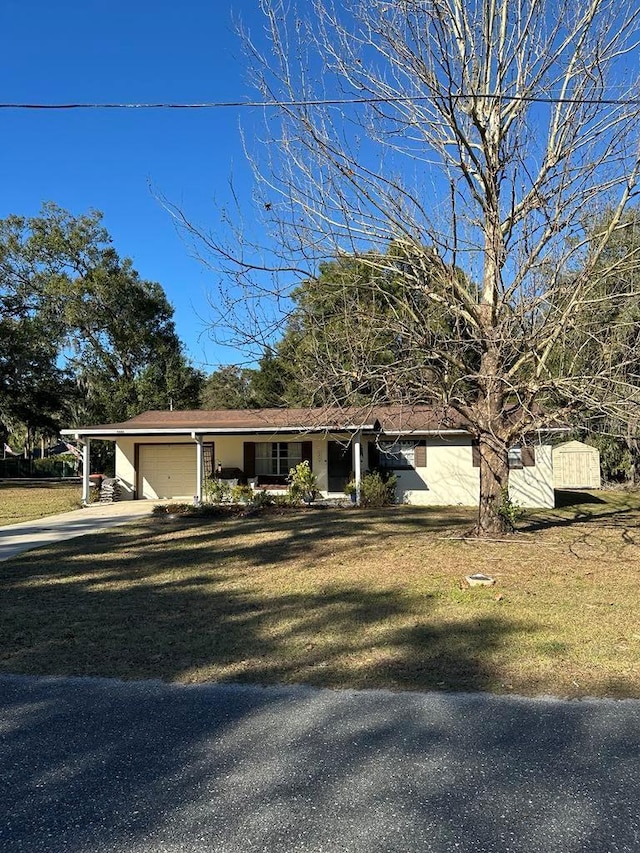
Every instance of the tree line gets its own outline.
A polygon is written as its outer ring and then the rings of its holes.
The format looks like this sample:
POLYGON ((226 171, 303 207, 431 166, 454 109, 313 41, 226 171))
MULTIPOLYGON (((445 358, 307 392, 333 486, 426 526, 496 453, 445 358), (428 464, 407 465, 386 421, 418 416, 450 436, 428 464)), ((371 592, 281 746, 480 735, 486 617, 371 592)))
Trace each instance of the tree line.
MULTIPOLYGON (((417 288, 405 247, 393 242, 384 253, 370 250, 321 262, 316 275, 305 278, 291 293, 287 321, 277 342, 263 348, 255 366, 225 365, 207 375, 190 365, 174 327, 173 310, 160 284, 142 280, 128 259, 119 258, 98 212, 75 216, 50 203, 35 218, 12 216, 0 222, 0 427, 5 442, 12 433, 29 441, 38 436, 56 436, 61 426, 119 422, 148 409, 186 408, 231 409, 389 403, 410 405, 472 394, 472 374, 480 359, 470 328, 427 295, 439 270, 439 259, 424 248, 423 280, 417 288), (441 390, 438 398, 428 391, 436 385, 441 390)), ((591 373, 602 352, 602 329, 608 329, 606 363, 616 365, 619 379, 638 375, 639 300, 618 297, 636 291, 639 277, 640 217, 636 210, 628 210, 598 263, 592 301, 598 311, 586 310, 556 344, 548 363, 561 379, 565 373, 591 373)), ((587 436, 600 450, 606 478, 634 482, 640 471, 637 400, 631 395, 625 413, 607 414, 600 405, 562 395, 556 386, 539 403, 554 412, 563 411, 577 438, 587 436)), ((480 288, 458 268, 449 272, 475 301, 480 288)), ((540 322, 563 307, 551 302, 540 308, 540 322)), ((595 234, 607 228, 607 212, 589 226, 595 234)), ((505 404, 518 404, 515 391, 505 404)), ((561 297, 572 293, 569 280, 561 297)))
POLYGON ((56 436, 61 426, 122 421, 148 408, 168 409, 171 399, 177 408, 197 407, 204 376, 189 363, 175 329, 172 309, 160 284, 141 279, 129 259, 119 257, 97 211, 75 216, 50 202, 34 217, 12 215, 0 221, 0 433, 5 443, 13 433, 28 443, 36 436, 56 436))

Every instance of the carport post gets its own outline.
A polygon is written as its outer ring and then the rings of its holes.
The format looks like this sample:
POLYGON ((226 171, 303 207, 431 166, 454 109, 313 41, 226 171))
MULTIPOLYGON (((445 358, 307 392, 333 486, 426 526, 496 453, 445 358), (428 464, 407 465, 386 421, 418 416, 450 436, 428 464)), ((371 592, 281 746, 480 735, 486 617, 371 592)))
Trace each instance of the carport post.
POLYGON ((195 497, 198 504, 202 503, 203 495, 203 472, 204 468, 203 451, 203 437, 193 432, 192 437, 196 443, 196 493, 195 497))
POLYGON ((361 441, 362 435, 361 430, 355 433, 353 441, 353 465, 356 489, 356 502, 359 506, 361 497, 361 441))
POLYGON ((83 469, 82 492, 82 503, 85 505, 89 505, 90 501, 90 437, 85 437, 82 453, 83 469))

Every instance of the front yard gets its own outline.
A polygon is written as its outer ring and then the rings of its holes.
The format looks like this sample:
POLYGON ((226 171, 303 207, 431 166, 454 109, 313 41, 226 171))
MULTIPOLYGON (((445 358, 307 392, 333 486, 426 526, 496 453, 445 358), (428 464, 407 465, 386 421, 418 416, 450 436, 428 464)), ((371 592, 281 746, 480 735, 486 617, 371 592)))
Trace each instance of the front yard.
POLYGON ((381 511, 305 509, 238 518, 191 521, 153 519, 28 553, 0 566, 3 618, 0 627, 0 672, 93 675, 188 682, 223 681, 306 683, 318 686, 403 689, 480 690, 509 693, 640 697, 640 501, 637 495, 598 492, 562 509, 529 514, 508 542, 477 543, 458 539, 473 524, 472 510, 399 507, 381 511), (477 571, 497 579, 493 587, 467 589, 462 578, 477 571))
POLYGON ((77 482, 70 483, 60 482, 29 481, 25 483, 6 482, 0 484, 0 526, 31 520, 79 508, 81 504, 81 485, 77 482))

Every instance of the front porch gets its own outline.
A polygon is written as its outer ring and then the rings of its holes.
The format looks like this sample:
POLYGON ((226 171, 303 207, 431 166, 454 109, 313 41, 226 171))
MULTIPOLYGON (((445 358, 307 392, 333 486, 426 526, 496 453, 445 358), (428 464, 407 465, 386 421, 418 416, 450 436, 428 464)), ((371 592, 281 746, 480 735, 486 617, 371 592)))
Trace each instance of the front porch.
POLYGON ((317 477, 321 497, 328 499, 344 499, 344 486, 352 479, 356 487, 356 500, 359 501, 362 475, 368 463, 368 442, 364 442, 360 430, 351 435, 312 436, 269 436, 270 441, 256 440, 256 435, 229 435, 193 431, 190 435, 161 437, 153 434, 120 437, 77 435, 77 441, 84 441, 82 493, 83 502, 88 503, 91 485, 90 456, 92 439, 115 441, 116 475, 120 484, 122 500, 149 500, 176 499, 201 502, 206 498, 206 478, 226 480, 236 484, 245 484, 254 489, 280 494, 287 491, 289 470, 305 459, 317 477))

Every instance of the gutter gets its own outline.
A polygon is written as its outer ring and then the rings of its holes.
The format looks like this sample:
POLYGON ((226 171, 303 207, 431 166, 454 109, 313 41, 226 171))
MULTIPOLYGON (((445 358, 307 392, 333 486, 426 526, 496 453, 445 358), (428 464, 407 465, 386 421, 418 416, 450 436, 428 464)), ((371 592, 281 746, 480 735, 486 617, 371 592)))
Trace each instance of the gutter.
POLYGON ((370 424, 360 425, 297 427, 279 427, 207 428, 152 428, 104 430, 88 429, 68 429, 59 431, 61 435, 72 437, 79 440, 82 436, 112 438, 132 436, 158 435, 162 436, 183 435, 191 437, 198 435, 245 435, 262 434, 271 435, 284 433, 291 434, 335 433, 365 430, 374 431, 376 425, 370 424))

